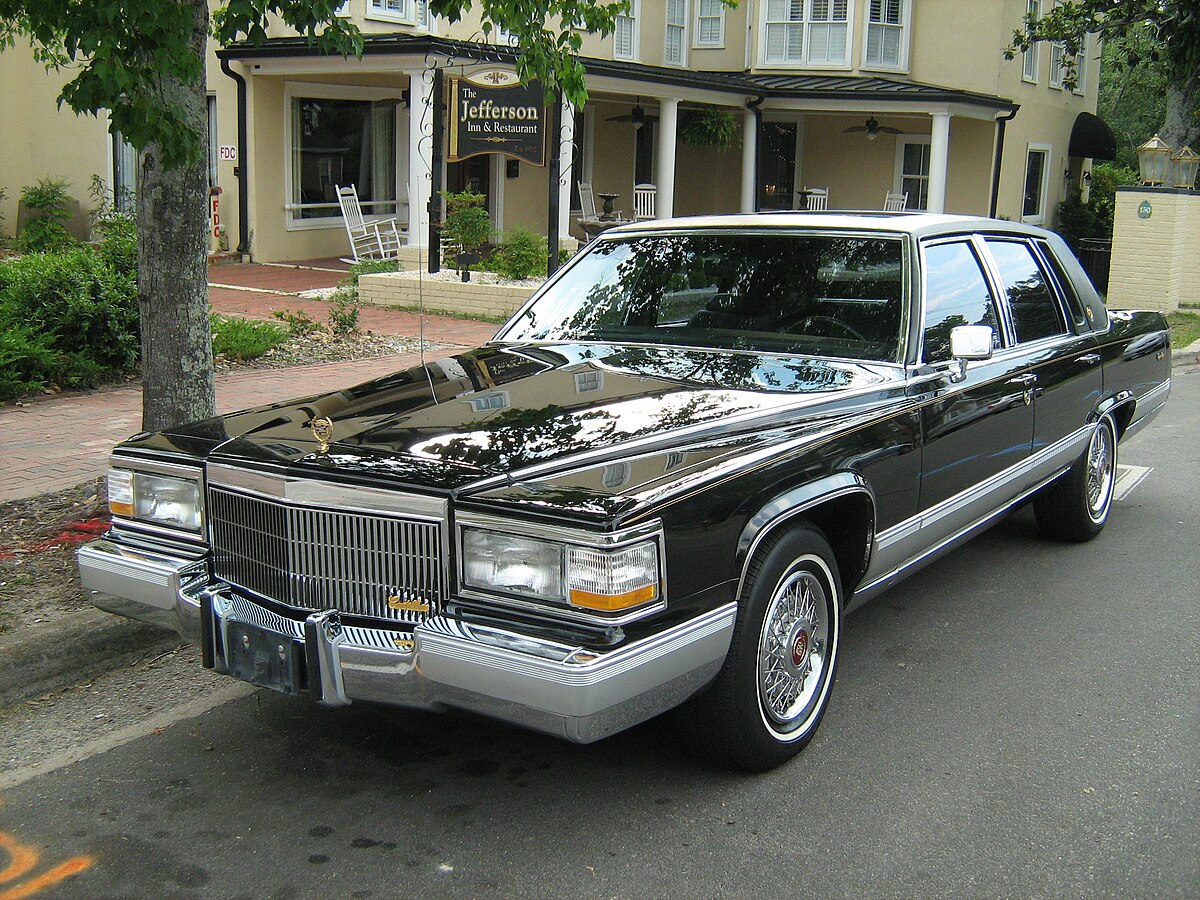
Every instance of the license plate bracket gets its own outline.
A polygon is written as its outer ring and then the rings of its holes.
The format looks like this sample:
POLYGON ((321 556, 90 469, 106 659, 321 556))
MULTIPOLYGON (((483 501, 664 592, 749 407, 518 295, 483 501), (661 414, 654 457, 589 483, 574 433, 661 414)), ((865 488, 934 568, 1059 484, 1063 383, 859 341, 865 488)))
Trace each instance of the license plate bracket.
POLYGON ((292 637, 251 624, 230 619, 226 624, 226 661, 230 674, 240 679, 259 686, 289 694, 298 694, 302 679, 303 661, 299 643, 292 637))

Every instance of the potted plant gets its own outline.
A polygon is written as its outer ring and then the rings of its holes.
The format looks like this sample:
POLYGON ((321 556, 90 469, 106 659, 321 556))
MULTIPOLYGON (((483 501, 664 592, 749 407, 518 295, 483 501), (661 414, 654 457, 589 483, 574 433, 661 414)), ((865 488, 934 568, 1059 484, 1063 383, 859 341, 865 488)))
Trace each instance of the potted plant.
POLYGON ((442 237, 457 247, 456 263, 464 282, 470 280, 470 266, 480 261, 479 251, 491 240, 493 228, 488 212, 483 206, 486 196, 469 190, 461 192, 443 191, 447 212, 442 228, 442 237))

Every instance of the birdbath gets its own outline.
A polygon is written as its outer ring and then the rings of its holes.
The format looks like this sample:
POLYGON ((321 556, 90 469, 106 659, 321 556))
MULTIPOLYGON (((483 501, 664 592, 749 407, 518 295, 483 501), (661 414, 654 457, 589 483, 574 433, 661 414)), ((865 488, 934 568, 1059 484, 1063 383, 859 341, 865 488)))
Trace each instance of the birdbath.
POLYGON ((613 193, 596 193, 604 201, 603 204, 602 214, 600 218, 605 221, 610 221, 616 218, 614 211, 615 209, 614 204, 621 194, 613 193))

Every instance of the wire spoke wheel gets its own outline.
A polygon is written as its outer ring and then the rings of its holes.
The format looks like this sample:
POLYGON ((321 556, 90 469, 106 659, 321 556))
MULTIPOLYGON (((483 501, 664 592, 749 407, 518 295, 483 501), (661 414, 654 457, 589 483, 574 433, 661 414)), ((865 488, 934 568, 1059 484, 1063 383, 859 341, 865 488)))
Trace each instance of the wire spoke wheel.
POLYGON ((825 679, 830 627, 826 592, 819 578, 806 568, 787 573, 777 586, 764 619, 759 641, 758 660, 759 695, 763 710, 775 724, 785 730, 806 718, 825 679))
POLYGON ((1088 513, 1093 522, 1100 522, 1105 518, 1114 486, 1115 474, 1112 431, 1102 423, 1096 429, 1090 441, 1087 456, 1086 482, 1088 513))

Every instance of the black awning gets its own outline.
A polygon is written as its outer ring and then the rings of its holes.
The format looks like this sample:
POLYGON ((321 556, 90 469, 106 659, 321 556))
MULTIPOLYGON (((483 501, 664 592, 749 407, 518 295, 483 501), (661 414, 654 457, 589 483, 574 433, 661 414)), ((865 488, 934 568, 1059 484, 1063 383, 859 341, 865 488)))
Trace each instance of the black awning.
POLYGON ((1098 116, 1082 111, 1077 116, 1072 129, 1069 146, 1069 157, 1083 157, 1101 160, 1116 160, 1116 139, 1110 127, 1098 116))

